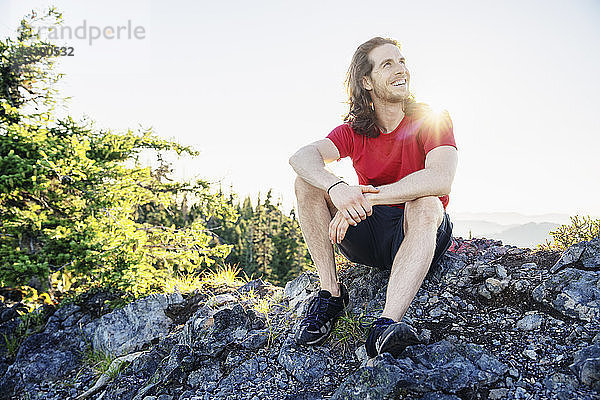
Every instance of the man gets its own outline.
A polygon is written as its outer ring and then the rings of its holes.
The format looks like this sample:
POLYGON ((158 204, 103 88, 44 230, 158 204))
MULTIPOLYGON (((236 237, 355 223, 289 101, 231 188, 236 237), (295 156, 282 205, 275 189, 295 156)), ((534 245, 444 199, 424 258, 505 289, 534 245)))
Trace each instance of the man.
POLYGON ((447 112, 437 116, 424 104, 416 103, 409 91, 410 75, 398 43, 393 40, 376 37, 360 45, 354 54, 347 76, 350 109, 344 124, 337 127, 325 138, 301 148, 289 160, 298 175, 295 184, 300 226, 320 279, 321 290, 309 305, 307 314, 296 334, 296 343, 311 345, 320 344, 328 337, 336 320, 350 304, 346 288, 337 281, 333 244, 337 244, 343 254, 352 261, 370 266, 391 269, 383 312, 370 326, 365 347, 370 358, 387 351, 396 357, 411 341, 418 340, 411 326, 400 322, 422 283, 431 265, 437 263, 450 245, 452 225, 445 211, 457 164, 457 153, 451 121, 447 112), (325 163, 350 156, 359 179, 359 186, 350 186, 324 168, 325 163))

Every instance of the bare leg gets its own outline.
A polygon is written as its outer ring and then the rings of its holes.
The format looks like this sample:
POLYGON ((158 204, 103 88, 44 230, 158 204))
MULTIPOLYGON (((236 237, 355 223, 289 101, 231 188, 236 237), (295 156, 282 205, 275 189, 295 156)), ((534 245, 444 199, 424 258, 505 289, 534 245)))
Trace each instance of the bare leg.
POLYGON ((321 288, 329 291, 334 296, 340 296, 340 292, 337 280, 337 273, 335 265, 333 246, 330 241, 328 236, 329 224, 337 210, 331 202, 328 194, 323 190, 311 185, 302 178, 297 177, 295 183, 295 189, 298 205, 298 213, 300 226, 307 246, 320 278, 321 288))
POLYGON ((395 257, 390 275, 386 296, 386 301, 382 316, 397 321, 401 320, 421 285, 428 271, 435 252, 437 230, 443 220, 443 206, 437 197, 428 196, 405 203, 404 226, 405 236, 395 257))

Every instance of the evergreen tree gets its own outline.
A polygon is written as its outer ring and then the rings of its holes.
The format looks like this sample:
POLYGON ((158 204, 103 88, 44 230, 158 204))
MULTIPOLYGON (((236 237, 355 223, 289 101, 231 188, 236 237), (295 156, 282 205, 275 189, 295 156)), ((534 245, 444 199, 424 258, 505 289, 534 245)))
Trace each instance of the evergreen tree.
MULTIPOLYGON (((192 273, 212 265, 227 256, 230 246, 215 242, 206 225, 214 217, 227 221, 235 218, 234 211, 223 198, 212 193, 207 181, 177 182, 170 179, 171 167, 162 161, 161 152, 174 151, 178 154, 197 155, 193 149, 159 138, 150 130, 118 132, 96 130, 90 121, 75 122, 71 117, 57 119, 54 112, 56 96, 53 86, 60 75, 53 72, 53 58, 45 50, 52 45, 41 42, 31 24, 39 17, 30 16, 22 21, 16 40, 9 38, 0 41, 0 191, 0 286, 14 286, 28 283, 34 277, 42 282, 40 289, 48 289, 46 282, 52 272, 67 273, 88 284, 109 284, 137 294, 158 288, 162 279, 176 273, 192 273), (153 169, 136 163, 137 155, 143 150, 157 153, 160 165, 153 169), (187 215, 182 211, 188 208, 188 202, 193 203, 187 215)), ((43 17, 60 24, 60 14, 51 8, 43 17)))

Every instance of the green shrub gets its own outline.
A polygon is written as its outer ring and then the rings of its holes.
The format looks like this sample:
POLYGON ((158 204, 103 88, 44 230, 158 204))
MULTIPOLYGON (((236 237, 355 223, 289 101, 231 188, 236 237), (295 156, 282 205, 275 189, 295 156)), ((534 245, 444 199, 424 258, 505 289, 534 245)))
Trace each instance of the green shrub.
POLYGON ((164 161, 164 152, 193 156, 199 154, 191 148, 160 138, 149 129, 121 132, 97 129, 92 122, 57 117, 54 111, 56 96, 53 86, 61 75, 53 72, 53 58, 34 50, 51 44, 42 42, 31 24, 46 17, 60 23, 60 14, 51 8, 47 13, 33 14, 23 20, 16 39, 0 40, 0 180, 0 286, 19 286, 39 282, 38 289, 47 290, 52 279, 68 283, 61 277, 62 273, 80 286, 107 286, 139 295, 160 289, 166 277, 197 272, 212 266, 227 257, 231 246, 217 242, 207 226, 210 219, 235 220, 235 210, 204 181, 178 182, 172 179, 170 165, 164 161), (156 155, 158 165, 154 168, 140 164, 137 159, 142 152, 156 155), (195 219, 185 218, 189 202, 194 207, 195 219))
POLYGON ((588 241, 595 237, 600 237, 600 219, 593 219, 589 216, 575 216, 570 218, 572 223, 560 226, 556 230, 549 232, 552 237, 552 241, 545 241, 547 242, 539 247, 545 249, 558 250, 563 251, 572 245, 584 241, 588 241))

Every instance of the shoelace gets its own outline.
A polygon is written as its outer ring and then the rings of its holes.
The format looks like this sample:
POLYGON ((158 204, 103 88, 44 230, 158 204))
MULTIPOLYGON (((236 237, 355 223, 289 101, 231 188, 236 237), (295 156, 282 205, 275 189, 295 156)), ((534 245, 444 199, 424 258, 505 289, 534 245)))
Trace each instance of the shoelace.
POLYGON ((327 317, 326 311, 328 310, 329 299, 318 296, 311 302, 307 314, 307 316, 304 321, 319 328, 326 323, 327 317))

